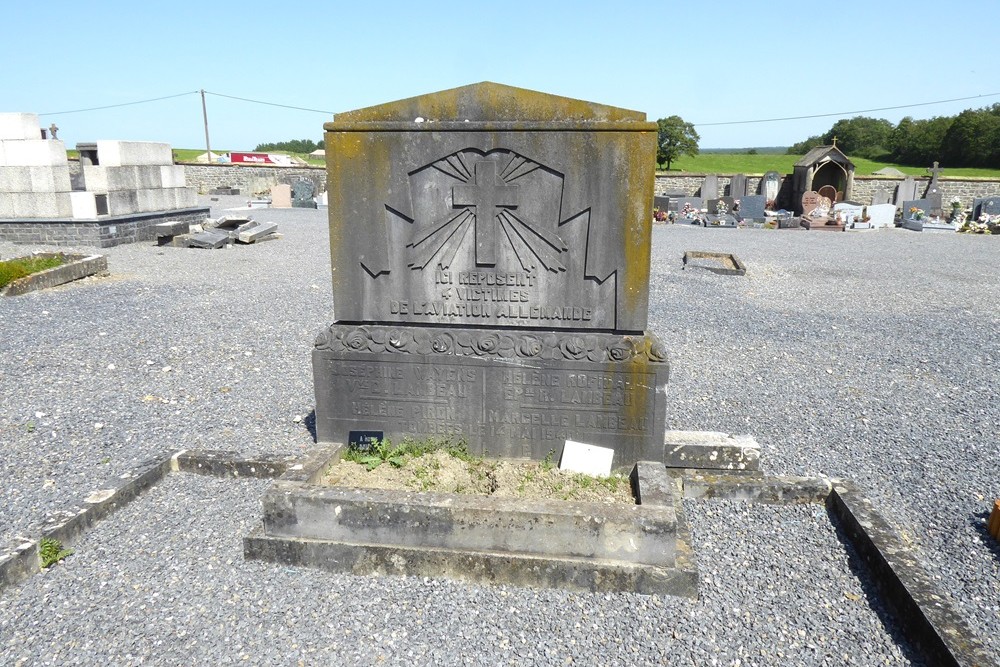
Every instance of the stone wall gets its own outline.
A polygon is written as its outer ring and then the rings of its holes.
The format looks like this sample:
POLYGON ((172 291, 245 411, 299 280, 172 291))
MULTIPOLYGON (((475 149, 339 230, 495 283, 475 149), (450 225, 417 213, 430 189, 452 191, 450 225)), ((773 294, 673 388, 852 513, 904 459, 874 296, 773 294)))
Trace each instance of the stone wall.
POLYGON ((312 181, 318 193, 326 191, 326 167, 289 167, 219 164, 183 164, 187 186, 195 188, 199 193, 204 194, 215 188, 228 186, 239 189, 242 195, 251 196, 258 193, 267 193, 272 186, 279 184, 291 185, 298 179, 305 178, 312 181))
POLYGON ((175 211, 159 212, 103 217, 99 220, 38 219, 34 220, 0 220, 0 239, 18 244, 40 244, 60 246, 91 246, 105 248, 127 243, 155 241, 153 226, 164 221, 184 221, 194 224, 203 222, 210 214, 209 208, 188 208, 175 211))
MULTIPOLYGON (((974 198, 1000 194, 1000 179, 957 179, 942 177, 939 182, 945 205, 954 197, 959 196, 966 208, 971 208, 974 198)), ((862 204, 870 204, 877 189, 886 189, 894 199, 897 186, 904 180, 900 177, 868 176, 855 175, 851 199, 862 204)), ((695 196, 700 188, 705 174, 669 174, 657 173, 655 184, 655 195, 662 195, 672 192, 683 192, 685 196, 695 196)), ((730 183, 730 176, 718 175, 719 190, 717 194, 707 196, 711 198, 729 194, 727 190, 730 183)), ((747 176, 748 193, 757 193, 761 177, 747 176)), ((915 178, 918 197, 923 195, 929 182, 929 177, 915 178)), ((786 174, 782 180, 791 179, 791 174, 786 174)))

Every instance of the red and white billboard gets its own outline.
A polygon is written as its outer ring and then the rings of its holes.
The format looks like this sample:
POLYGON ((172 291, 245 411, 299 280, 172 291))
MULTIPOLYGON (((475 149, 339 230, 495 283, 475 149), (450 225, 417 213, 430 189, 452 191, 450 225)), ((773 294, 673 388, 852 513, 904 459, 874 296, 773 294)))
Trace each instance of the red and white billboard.
POLYGON ((276 157, 287 157, 285 156, 273 156, 269 154, 263 153, 230 152, 230 163, 260 164, 278 164, 280 163, 272 158, 276 157))

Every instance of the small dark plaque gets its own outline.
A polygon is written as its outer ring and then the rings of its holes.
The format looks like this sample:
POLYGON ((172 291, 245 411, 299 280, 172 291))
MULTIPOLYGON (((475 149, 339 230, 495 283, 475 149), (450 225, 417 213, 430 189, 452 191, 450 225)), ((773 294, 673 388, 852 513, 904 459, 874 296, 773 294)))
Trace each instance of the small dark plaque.
POLYGON ((384 439, 384 431, 364 430, 350 430, 348 438, 348 448, 364 452, 370 451, 374 445, 384 439))

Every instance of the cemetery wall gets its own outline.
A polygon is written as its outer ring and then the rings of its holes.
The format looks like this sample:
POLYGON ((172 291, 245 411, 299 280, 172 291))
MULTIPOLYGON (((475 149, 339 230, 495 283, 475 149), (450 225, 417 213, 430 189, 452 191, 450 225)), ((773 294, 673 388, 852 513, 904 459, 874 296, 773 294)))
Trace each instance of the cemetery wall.
MULTIPOLYGON (((983 179, 967 180, 942 177, 939 181, 944 203, 952 198, 958 196, 967 207, 972 205, 973 198, 986 197, 1000 193, 1000 179, 983 179)), ((701 186, 706 174, 667 174, 657 173, 655 184, 655 194, 659 196, 673 192, 683 192, 684 196, 694 196, 701 186)), ((852 199, 863 204, 870 203, 875 192, 879 189, 886 189, 892 196, 903 179, 878 176, 863 176, 855 175, 852 199)), ((719 175, 718 179, 719 191, 717 196, 726 195, 732 177, 719 175)), ((756 194, 761 177, 746 176, 748 192, 756 194)), ((918 194, 922 194, 926 188, 930 178, 915 178, 918 194)), ((790 179, 792 175, 785 175, 782 180, 790 179)))
POLYGON ((313 182, 317 193, 326 191, 326 167, 270 167, 251 165, 201 164, 183 164, 187 186, 195 188, 199 193, 207 193, 214 188, 229 187, 238 188, 242 194, 266 193, 273 185, 284 184, 292 185, 298 179, 305 178, 313 182))
MULTIPOLYGON (((306 178, 312 181, 316 188, 317 193, 326 191, 326 167, 289 167, 219 164, 184 164, 185 186, 193 188, 200 194, 205 194, 214 188, 223 187, 238 188, 244 196, 268 192, 272 186, 284 183, 290 185, 300 178, 306 178)), ((69 164, 71 178, 80 173, 79 161, 71 160, 69 164)))

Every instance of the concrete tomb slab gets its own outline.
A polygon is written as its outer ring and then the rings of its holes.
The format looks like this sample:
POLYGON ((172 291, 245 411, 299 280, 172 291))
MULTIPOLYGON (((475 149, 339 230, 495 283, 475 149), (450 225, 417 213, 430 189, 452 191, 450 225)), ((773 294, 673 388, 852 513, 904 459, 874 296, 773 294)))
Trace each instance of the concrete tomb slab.
POLYGON ((214 230, 208 230, 197 234, 192 235, 188 240, 188 246, 193 248, 216 249, 225 247, 230 242, 230 237, 228 233, 214 230))

